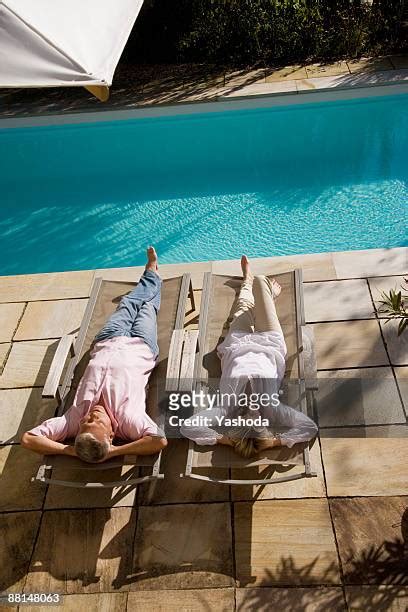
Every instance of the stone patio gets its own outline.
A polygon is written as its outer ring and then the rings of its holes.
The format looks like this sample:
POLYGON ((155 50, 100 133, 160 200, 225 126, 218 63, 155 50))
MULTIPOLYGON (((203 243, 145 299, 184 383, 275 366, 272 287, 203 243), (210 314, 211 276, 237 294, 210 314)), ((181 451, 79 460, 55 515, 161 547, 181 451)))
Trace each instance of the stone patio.
POLYGON ((129 65, 119 62, 110 92, 110 99, 103 104, 83 88, 15 89, 0 90, 0 118, 13 118, 48 114, 71 113, 86 111, 126 110, 150 106, 223 100, 231 98, 287 94, 306 94, 311 91, 367 87, 408 82, 408 55, 397 55, 385 57, 370 57, 324 64, 291 65, 278 67, 269 65, 231 69, 227 66, 199 64, 165 65, 129 65))
MULTIPOLYGON (((408 407, 408 357, 406 340, 396 338, 394 323, 387 323, 376 307, 379 291, 396 287, 408 273, 408 248, 253 259, 255 273, 274 273, 299 266, 303 268, 306 319, 315 329, 319 388, 315 395, 315 417, 319 422, 319 435, 311 449, 311 460, 318 477, 273 485, 232 487, 178 478, 185 462, 187 445, 184 440, 171 441, 163 456, 164 481, 127 490, 87 491, 42 486, 31 482, 40 460, 18 445, 22 432, 54 414, 56 402, 41 399, 41 388, 61 334, 77 332, 95 276, 123 280, 138 278, 141 267, 92 271, 6 277, 0 278, 0 460, 1 482, 0 515, 2 542, 0 549, 1 592, 57 592, 65 595, 65 610, 135 610, 244 611, 277 609, 337 612, 341 610, 407 610, 408 600, 408 433, 406 423, 408 407)), ((203 272, 239 274, 238 261, 210 262, 164 265, 160 268, 163 278, 191 271, 199 309, 203 272)), ((188 314, 186 325, 195 326, 197 312, 188 314)), ((115 469, 108 480, 118 477, 115 469)))

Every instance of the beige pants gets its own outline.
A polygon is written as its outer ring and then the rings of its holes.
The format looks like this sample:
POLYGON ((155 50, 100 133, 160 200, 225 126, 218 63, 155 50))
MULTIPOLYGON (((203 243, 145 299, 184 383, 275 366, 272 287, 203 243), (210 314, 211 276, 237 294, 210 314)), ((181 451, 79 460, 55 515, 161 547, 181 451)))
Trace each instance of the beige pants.
POLYGON ((268 278, 264 276, 255 276, 254 279, 243 281, 237 300, 233 307, 230 331, 258 332, 275 331, 283 332, 276 311, 272 287, 268 278))

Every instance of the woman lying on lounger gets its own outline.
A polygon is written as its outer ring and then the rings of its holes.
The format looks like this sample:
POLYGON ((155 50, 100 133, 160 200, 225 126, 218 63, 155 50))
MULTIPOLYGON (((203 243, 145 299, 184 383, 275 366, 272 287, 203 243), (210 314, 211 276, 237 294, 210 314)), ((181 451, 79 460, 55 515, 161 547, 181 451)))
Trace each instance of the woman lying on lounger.
POLYGON ((115 456, 129 454, 147 455, 156 453, 167 444, 164 435, 146 413, 145 398, 145 387, 158 355, 156 316, 160 306, 161 290, 161 280, 157 272, 157 257, 153 246, 147 250, 148 259, 145 271, 135 289, 129 294, 123 297, 117 309, 97 335, 89 363, 80 382, 72 405, 63 416, 49 419, 24 434, 22 438, 22 446, 42 454, 62 454, 75 456, 89 463, 100 462, 115 456), (130 441, 120 446, 113 446, 114 437, 130 441), (74 446, 68 445, 62 441, 75 437, 74 446))
POLYGON ((241 261, 243 281, 235 307, 227 336, 217 349, 221 362, 220 396, 231 394, 235 399, 245 395, 248 399, 245 406, 222 403, 217 408, 200 412, 198 416, 202 415, 211 418, 211 427, 187 425, 181 426, 181 434, 201 445, 223 444, 232 446, 237 453, 248 458, 267 448, 281 445, 290 447, 299 442, 306 442, 314 438, 317 432, 317 427, 313 421, 303 413, 283 404, 279 400, 279 388, 285 373, 286 346, 281 326, 275 309, 275 300, 281 292, 281 287, 274 279, 271 283, 266 276, 252 276, 247 256, 242 256, 241 261), (224 426, 219 427, 221 418, 230 419, 237 416, 246 417, 234 420, 250 422, 260 416, 263 424, 229 429, 224 426), (269 402, 256 403, 256 398, 264 398, 268 396, 274 399, 269 402))

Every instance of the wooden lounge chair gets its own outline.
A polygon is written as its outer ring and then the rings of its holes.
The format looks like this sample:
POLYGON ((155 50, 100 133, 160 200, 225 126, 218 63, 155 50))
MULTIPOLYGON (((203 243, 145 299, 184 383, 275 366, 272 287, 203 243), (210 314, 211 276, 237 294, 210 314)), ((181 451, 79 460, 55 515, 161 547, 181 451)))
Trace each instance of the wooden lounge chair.
MULTIPOLYGON (((122 296, 134 288, 135 283, 108 281, 97 278, 94 282, 85 314, 77 338, 71 335, 61 338, 50 369, 43 391, 43 397, 57 397, 59 402, 58 416, 62 415, 71 404, 77 387, 89 360, 90 347, 96 334, 110 315, 116 308, 122 296), (69 353, 71 358, 66 365, 69 353)), ((88 488, 128 486, 165 477, 160 471, 161 452, 153 456, 127 455, 95 464, 89 464, 73 457, 57 455, 45 456, 36 476, 31 480, 38 480, 44 483, 72 487, 84 487, 88 488), (124 466, 131 466, 128 472, 119 480, 112 482, 98 482, 97 477, 103 471, 124 466), (83 469, 84 480, 79 482, 75 480, 63 480, 53 477, 60 469, 66 471, 72 468, 73 473, 83 469), (138 476, 140 465, 148 469, 150 473, 144 476, 138 476)), ((194 309, 194 300, 190 276, 186 274, 179 277, 163 280, 161 306, 157 319, 158 341, 160 352, 157 364, 149 379, 147 398, 147 412, 159 426, 163 425, 166 407, 165 380, 168 375, 173 381, 179 370, 177 359, 172 354, 172 335, 183 328, 187 301, 190 297, 194 309)))
MULTIPOLYGON (((189 440, 189 447, 184 476, 191 478, 227 484, 271 484, 306 477, 316 476, 310 464, 308 444, 298 444, 291 448, 279 447, 264 451, 252 459, 243 459, 229 447, 221 445, 211 446, 200 446, 189 440), (282 476, 259 479, 221 479, 199 473, 200 469, 205 468, 207 474, 210 468, 236 468, 240 469, 264 466, 290 472, 290 466, 303 466, 303 471, 282 476)), ((305 326, 304 316, 301 269, 272 276, 282 285, 282 292, 276 303, 278 315, 281 323, 288 350, 286 361, 287 367, 283 386, 287 391, 283 398, 286 403, 307 414, 307 397, 312 400, 312 393, 316 384, 316 362, 314 357, 312 329, 305 326)), ((211 380, 218 379, 221 375, 220 362, 216 350, 228 330, 228 319, 242 281, 240 278, 207 273, 204 278, 198 333, 198 346, 193 375, 197 391, 207 391, 211 380)))

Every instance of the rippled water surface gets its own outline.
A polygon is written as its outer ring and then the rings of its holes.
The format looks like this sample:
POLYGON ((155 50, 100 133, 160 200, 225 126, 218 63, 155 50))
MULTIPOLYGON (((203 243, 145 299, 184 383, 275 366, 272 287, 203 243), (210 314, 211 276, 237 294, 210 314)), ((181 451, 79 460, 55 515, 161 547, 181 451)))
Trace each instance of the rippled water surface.
POLYGON ((136 265, 143 262, 146 244, 155 243, 163 262, 237 258, 243 251, 252 257, 408 245, 408 95, 398 96, 275 108, 66 126, 0 130, 0 196, 1 274, 8 274, 136 265))

